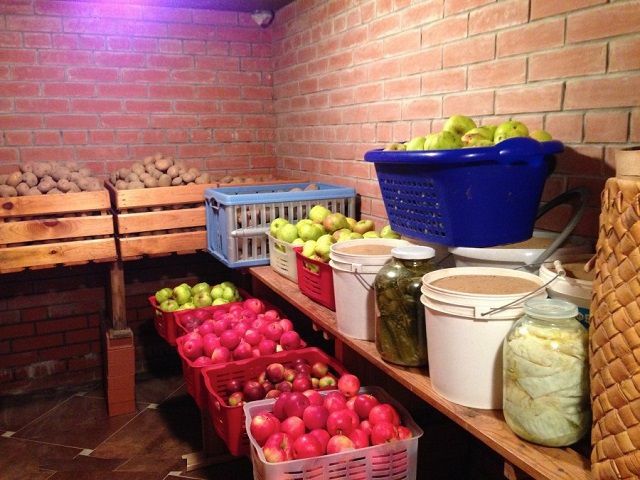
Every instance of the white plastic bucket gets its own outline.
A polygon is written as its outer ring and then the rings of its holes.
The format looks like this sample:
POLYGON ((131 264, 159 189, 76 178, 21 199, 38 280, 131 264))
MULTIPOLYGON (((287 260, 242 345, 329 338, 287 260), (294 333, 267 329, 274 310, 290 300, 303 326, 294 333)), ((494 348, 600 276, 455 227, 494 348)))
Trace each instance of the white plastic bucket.
POLYGON ((373 286, 376 275, 381 268, 391 257, 391 249, 398 246, 409 245, 408 241, 396 239, 359 239, 336 243, 331 246, 330 253, 330 263, 333 273, 333 283, 336 311, 336 324, 338 331, 350 337, 358 339, 373 341, 375 330, 375 298, 373 286), (348 252, 355 246, 389 246, 389 254, 365 254, 348 252))
POLYGON ((586 262, 591 257, 583 257, 583 258, 571 260, 567 259, 560 259, 560 264, 567 272, 566 276, 556 278, 557 270, 553 263, 544 264, 540 267, 539 274, 544 283, 551 282, 547 287, 547 292, 550 298, 554 298, 567 301, 577 306, 579 313, 578 320, 586 326, 588 326, 593 283, 593 279, 577 278, 574 273, 576 269, 583 269, 586 262))
POLYGON ((501 268, 477 267, 461 267, 438 270, 427 274, 423 277, 422 295, 421 300, 425 308, 428 359, 431 382, 435 390, 450 401, 469 407, 485 409, 502 409, 502 342, 514 323, 523 313, 523 303, 530 298, 546 298, 546 292, 543 287, 532 294, 473 294, 444 289, 432 284, 437 280, 451 276, 486 275, 519 278, 529 280, 542 287, 543 283, 539 277, 531 273, 501 268), (510 305, 502 310, 491 311, 506 305, 510 305))

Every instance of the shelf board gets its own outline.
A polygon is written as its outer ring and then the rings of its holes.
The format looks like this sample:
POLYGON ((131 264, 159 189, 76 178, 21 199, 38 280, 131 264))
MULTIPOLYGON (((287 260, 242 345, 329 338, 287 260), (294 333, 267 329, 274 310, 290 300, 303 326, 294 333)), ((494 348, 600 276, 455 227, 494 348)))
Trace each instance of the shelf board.
POLYGON ((469 408, 450 402, 435 391, 425 368, 406 368, 390 364, 381 359, 373 342, 354 339, 346 336, 337 330, 335 313, 311 300, 299 291, 297 284, 278 274, 269 266, 264 267, 253 267, 249 269, 253 278, 269 288, 303 313, 320 329, 325 331, 350 348, 430 405, 438 410, 498 453, 507 461, 534 478, 544 480, 592 480, 589 460, 572 448, 554 448, 538 446, 520 439, 510 430, 505 421, 501 410, 485 410, 469 408))

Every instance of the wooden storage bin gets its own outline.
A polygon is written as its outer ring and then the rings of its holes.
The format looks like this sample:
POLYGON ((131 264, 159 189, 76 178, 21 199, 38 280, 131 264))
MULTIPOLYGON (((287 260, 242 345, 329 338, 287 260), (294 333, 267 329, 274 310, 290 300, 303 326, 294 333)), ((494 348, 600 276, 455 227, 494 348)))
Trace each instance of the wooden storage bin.
POLYGON ((93 261, 97 262, 114 261, 118 258, 115 244, 113 216, 110 211, 110 199, 107 190, 89 192, 68 193, 56 195, 27 196, 0 198, 0 273, 20 271, 29 268, 37 269, 53 267, 59 265, 77 265, 93 261))

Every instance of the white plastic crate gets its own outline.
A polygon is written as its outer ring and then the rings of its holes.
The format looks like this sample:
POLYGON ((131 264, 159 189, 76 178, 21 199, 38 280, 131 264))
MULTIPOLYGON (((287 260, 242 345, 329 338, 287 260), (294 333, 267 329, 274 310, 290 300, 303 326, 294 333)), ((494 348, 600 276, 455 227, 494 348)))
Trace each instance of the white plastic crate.
POLYGON ((317 190, 303 190, 311 184, 305 183, 287 184, 242 186, 206 189, 205 196, 207 211, 207 240, 209 252, 226 265, 233 268, 269 264, 269 252, 267 234, 270 222, 276 218, 281 217, 292 223, 307 217, 309 211, 315 205, 322 205, 332 211, 355 217, 355 189, 316 182, 317 190))
POLYGON ((269 257, 271 268, 281 275, 297 283, 298 276, 297 269, 296 256, 292 244, 275 238, 271 234, 267 234, 269 247, 269 257))
MULTIPOLYGON (((261 448, 250 433, 251 418, 259 413, 272 410, 275 399, 250 402, 244 405, 245 417, 245 425, 251 445, 251 454, 254 480, 333 480, 337 479, 354 480, 386 479, 393 480, 415 480, 417 476, 418 441, 423 434, 422 430, 414 421, 406 409, 386 393, 382 388, 370 386, 361 388, 359 393, 371 393, 381 402, 392 404, 400 414, 402 422, 413 434, 410 439, 343 452, 306 459, 294 460, 277 463, 270 463, 266 461, 261 448)), ((323 396, 328 392, 320 392, 323 396)))

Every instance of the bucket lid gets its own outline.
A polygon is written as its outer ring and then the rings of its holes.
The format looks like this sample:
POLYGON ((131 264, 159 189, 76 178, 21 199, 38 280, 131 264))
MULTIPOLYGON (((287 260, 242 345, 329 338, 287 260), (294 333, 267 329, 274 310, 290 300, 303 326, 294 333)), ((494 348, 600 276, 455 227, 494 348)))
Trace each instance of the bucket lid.
POLYGON ((421 260, 433 258, 435 255, 435 251, 433 248, 425 246, 403 246, 399 247, 394 247, 391 251, 391 255, 395 258, 409 260, 421 260))
POLYGON ((578 314, 578 308, 575 304, 559 299, 531 299, 524 303, 524 310, 526 314, 536 318, 540 318, 550 320, 558 320, 576 317, 578 314))

